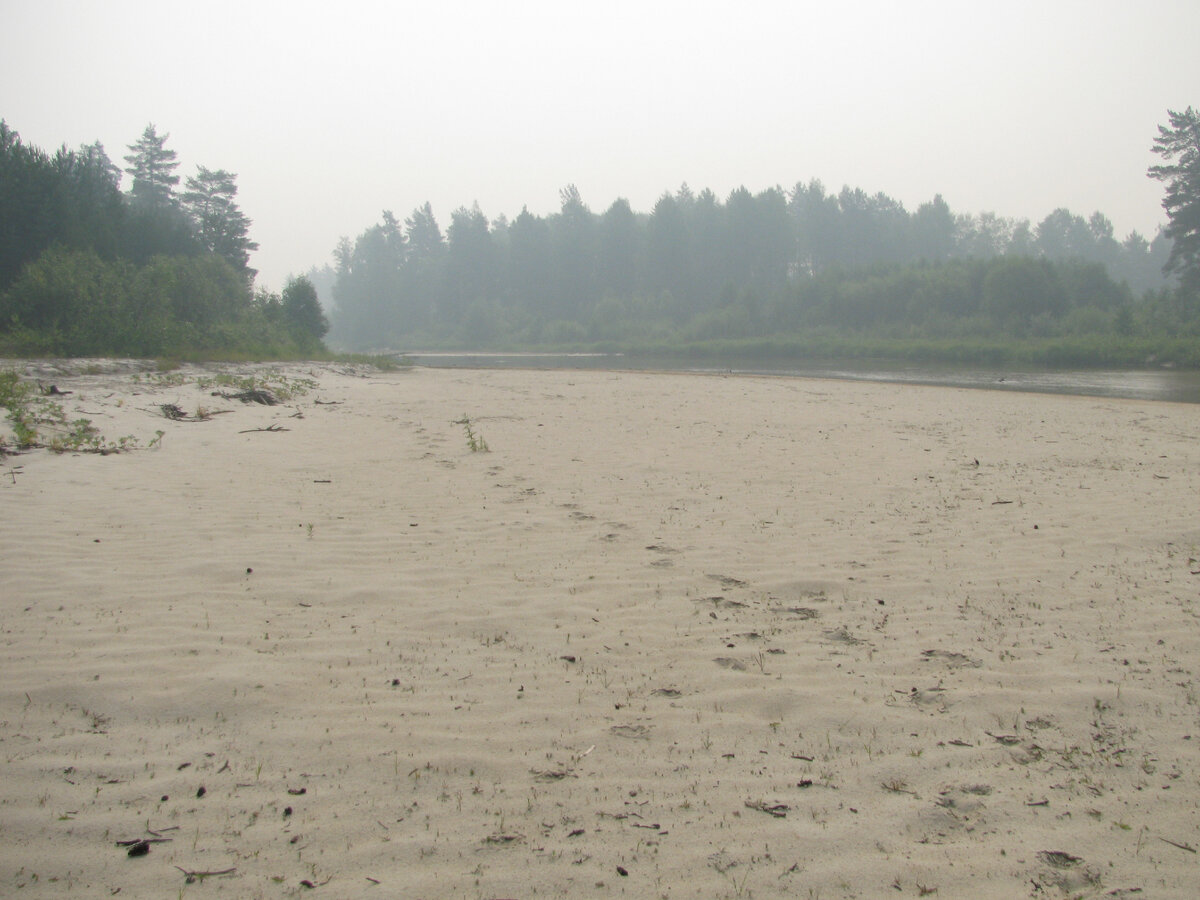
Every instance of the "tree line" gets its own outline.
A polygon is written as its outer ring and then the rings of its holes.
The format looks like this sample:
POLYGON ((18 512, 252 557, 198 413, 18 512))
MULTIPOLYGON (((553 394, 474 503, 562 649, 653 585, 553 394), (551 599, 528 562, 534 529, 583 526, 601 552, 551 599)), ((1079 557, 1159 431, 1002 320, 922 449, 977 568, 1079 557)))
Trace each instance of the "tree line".
POLYGON ((77 355, 193 356, 197 354, 302 355, 320 350, 327 325, 311 282, 294 278, 279 295, 253 289, 255 272, 248 260, 258 245, 250 237, 250 221, 237 202, 236 175, 201 166, 180 185, 177 154, 166 146, 169 136, 150 124, 129 148, 124 171, 114 164, 99 141, 73 150, 63 146, 53 154, 23 143, 18 134, 0 119, 0 340, 11 352, 77 355), (120 189, 125 174, 131 177, 128 192, 120 189))
MULTIPOLYGON (((341 239, 331 268, 310 274, 329 285, 333 302, 331 339, 347 347, 465 346, 671 343, 781 335, 858 334, 877 338, 941 340, 986 337, 1017 341, 1096 335, 1124 339, 1200 334, 1200 310, 1193 282, 1181 283, 1179 262, 1180 232, 1171 226, 1148 239, 1135 231, 1119 240, 1109 219, 1099 211, 1085 218, 1060 207, 1038 222, 953 212, 940 194, 911 212, 888 195, 847 187, 834 194, 815 180, 754 193, 741 186, 722 200, 710 190, 665 192, 649 212, 635 212, 623 198, 596 214, 573 185, 561 190, 558 213, 489 219, 477 205, 454 209, 444 233, 428 202, 401 222, 390 210, 355 239, 341 239)), ((1167 130, 1187 130, 1182 120, 1167 130)))

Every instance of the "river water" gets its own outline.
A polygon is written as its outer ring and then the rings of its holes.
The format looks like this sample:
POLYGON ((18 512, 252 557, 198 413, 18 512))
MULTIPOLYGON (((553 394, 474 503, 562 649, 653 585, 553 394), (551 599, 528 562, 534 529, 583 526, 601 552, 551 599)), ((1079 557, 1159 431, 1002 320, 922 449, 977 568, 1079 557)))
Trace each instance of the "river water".
POLYGON ((752 359, 730 359, 719 362, 700 362, 669 358, 627 357, 621 354, 589 353, 570 354, 544 353, 412 352, 401 355, 413 364, 430 367, 583 369, 598 370, 646 370, 820 378, 943 386, 952 387, 1192 403, 1200 403, 1200 372, 1162 368, 1130 370, 1005 368, 944 366, 864 361, 844 362, 805 362, 752 359))

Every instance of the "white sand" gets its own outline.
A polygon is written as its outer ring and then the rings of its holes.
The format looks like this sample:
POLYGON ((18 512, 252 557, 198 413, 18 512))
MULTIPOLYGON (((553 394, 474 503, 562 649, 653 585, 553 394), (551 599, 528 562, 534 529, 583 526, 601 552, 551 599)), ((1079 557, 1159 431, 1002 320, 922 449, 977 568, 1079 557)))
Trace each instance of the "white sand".
POLYGON ((119 373, 56 378, 69 412, 88 416, 110 436, 164 434, 160 448, 107 456, 28 452, 0 464, 0 895, 8 896, 455 897, 855 897, 1196 896, 1200 863, 1200 406, 809 380, 626 373, 432 370, 364 375, 321 367, 289 367, 320 385, 285 408, 242 405, 188 385, 150 385, 119 373), (154 414, 166 403, 233 410, 204 422, 169 422, 154 414), (466 414, 491 451, 471 453, 460 418, 466 414), (162 837, 132 860, 117 841, 162 837), (229 870, 189 883, 183 873, 229 870))

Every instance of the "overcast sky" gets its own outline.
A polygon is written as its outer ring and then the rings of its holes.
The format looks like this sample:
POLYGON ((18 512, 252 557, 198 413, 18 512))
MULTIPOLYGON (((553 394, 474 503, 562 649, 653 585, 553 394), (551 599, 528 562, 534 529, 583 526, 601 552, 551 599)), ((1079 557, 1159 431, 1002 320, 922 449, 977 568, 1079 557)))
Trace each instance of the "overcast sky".
POLYGON ((488 218, 556 212, 561 188, 573 182, 596 213, 625 196, 636 211, 649 211, 664 190, 711 188, 722 199, 741 184, 753 191, 819 178, 834 193, 844 185, 886 192, 911 210, 940 192, 955 212, 991 211, 1036 222, 1057 207, 1108 214, 1121 238, 1135 228, 1150 238, 1164 221, 1161 185, 1146 178, 1152 141, 1168 110, 1200 105, 1200 4, 1194 0, 1020 0, 764 2, 661 2, 638 0, 303 2, 124 0, 0 0, 0 114, 25 142, 50 150, 100 140, 117 164, 149 122, 168 134, 186 176, 199 164, 237 173, 241 207, 252 218, 260 282, 279 290, 288 276, 328 262, 340 235, 355 237, 390 208, 402 220, 428 200, 444 229, 454 209, 477 201, 488 218))

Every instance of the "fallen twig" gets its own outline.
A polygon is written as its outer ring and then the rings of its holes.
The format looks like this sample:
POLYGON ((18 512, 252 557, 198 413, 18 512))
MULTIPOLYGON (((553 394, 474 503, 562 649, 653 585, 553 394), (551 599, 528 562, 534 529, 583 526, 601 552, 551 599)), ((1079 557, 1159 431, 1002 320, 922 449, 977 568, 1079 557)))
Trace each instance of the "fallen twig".
POLYGON ((781 818, 785 818, 790 808, 787 804, 768 804, 762 800, 757 801, 745 801, 745 806, 768 814, 774 817, 781 818))
POLYGON ((239 431, 238 433, 274 432, 280 432, 286 431, 290 430, 277 424, 272 424, 270 426, 239 431))
POLYGON ((1167 838, 1160 836, 1160 840, 1178 848, 1194 854, 1197 854, 1197 849, 1189 845, 1190 844, 1176 842, 1167 838))
POLYGON ((190 883, 210 877, 230 875, 236 872, 236 867, 233 867, 221 870, 208 870, 204 871, 194 870, 187 870, 177 865, 175 867, 185 874, 185 882, 190 883))

